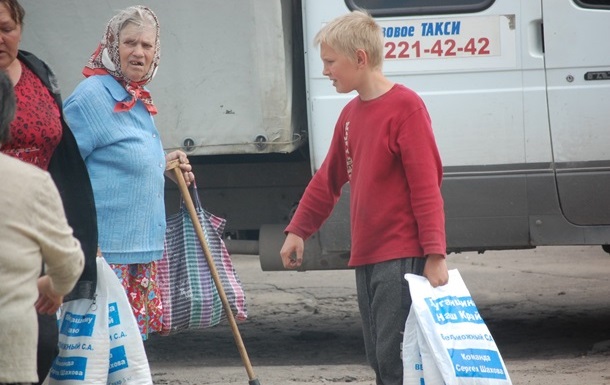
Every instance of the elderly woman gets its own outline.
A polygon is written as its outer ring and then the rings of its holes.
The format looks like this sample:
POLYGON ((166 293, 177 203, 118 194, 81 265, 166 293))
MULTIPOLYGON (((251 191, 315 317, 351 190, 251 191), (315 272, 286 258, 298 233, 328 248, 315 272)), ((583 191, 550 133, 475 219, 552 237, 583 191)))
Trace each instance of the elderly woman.
MULTIPOLYGON (((0 0, 0 71, 6 73, 14 87, 16 98, 16 115, 9 128, 11 139, 0 145, 0 152, 17 158, 49 171, 60 193, 68 221, 80 243, 86 258, 84 271, 73 291, 64 298, 65 301, 80 298, 93 298, 96 285, 96 267, 97 231, 96 216, 92 190, 87 170, 79 152, 73 135, 63 118, 61 97, 55 77, 47 65, 31 53, 19 50, 25 13, 22 7, 17 0, 0 0)), ((44 379, 57 352, 57 337, 56 316, 53 311, 39 315, 38 370, 40 381, 44 379)))
POLYGON ((164 179, 166 161, 178 159, 188 185, 194 180, 186 154, 178 151, 165 155, 153 117, 157 111, 149 92, 144 86, 152 80, 157 69, 160 55, 159 24, 156 15, 147 7, 133 6, 121 11, 110 20, 100 43, 83 70, 85 78, 63 104, 65 116, 74 133, 91 178, 98 218, 100 252, 114 270, 125 288, 144 341, 150 333, 161 331, 162 306, 156 279, 156 261, 162 258, 165 230, 164 179))
MULTIPOLYGON (((60 305, 64 296, 72 289, 83 271, 84 257, 80 246, 67 222, 59 194, 49 174, 36 167, 0 153, 0 174, 3 182, 0 186, 0 290, 0 308, 2 312, 0 319, 0 384, 30 384, 38 381, 36 355, 38 335, 36 311, 55 312, 60 305), (43 261, 47 268, 46 275, 40 276, 43 261)), ((12 83, 4 72, 0 71, 0 143, 8 142, 9 124, 15 114, 15 101, 12 83)))

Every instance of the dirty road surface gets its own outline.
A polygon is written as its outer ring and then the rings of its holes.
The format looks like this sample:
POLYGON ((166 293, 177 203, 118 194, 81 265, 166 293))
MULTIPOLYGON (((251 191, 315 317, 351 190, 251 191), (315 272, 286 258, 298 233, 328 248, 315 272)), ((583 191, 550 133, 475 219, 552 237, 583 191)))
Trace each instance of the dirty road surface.
MULTIPOLYGON (((542 247, 531 250, 452 254, 448 258, 449 268, 457 268, 463 277, 482 316, 495 339, 514 384, 551 385, 610 385, 610 256, 599 247, 542 247)), ((257 256, 233 255, 233 260, 246 292, 250 319, 237 324, 255 375, 261 385, 302 385, 323 384, 346 385, 374 385, 374 375, 366 364, 356 299, 353 271, 261 272, 257 256)), ((237 349, 228 322, 209 329, 184 332, 164 337, 155 335, 145 344, 155 384, 192 385, 248 384, 249 379, 237 349)))

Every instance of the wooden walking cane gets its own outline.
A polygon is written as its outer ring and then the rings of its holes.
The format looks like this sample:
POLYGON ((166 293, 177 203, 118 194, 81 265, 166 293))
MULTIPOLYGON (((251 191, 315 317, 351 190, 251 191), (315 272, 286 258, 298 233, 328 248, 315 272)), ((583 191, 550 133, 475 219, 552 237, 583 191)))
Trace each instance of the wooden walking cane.
POLYGON ((259 381, 255 376, 246 350, 225 292, 208 245, 191 196, 182 172, 179 166, 179 160, 174 160, 167 163, 166 170, 173 170, 182 196, 187 208, 194 227, 205 255, 214 282, 222 302, 223 307, 229 321, 236 344, 249 378, 249 385, 260 385, 259 381))

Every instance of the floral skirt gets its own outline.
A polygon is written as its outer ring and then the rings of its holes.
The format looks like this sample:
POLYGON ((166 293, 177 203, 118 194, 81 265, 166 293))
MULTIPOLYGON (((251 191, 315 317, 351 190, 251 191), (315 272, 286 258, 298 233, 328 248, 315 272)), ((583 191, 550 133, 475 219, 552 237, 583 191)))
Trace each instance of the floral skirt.
POLYGON ((161 331, 163 310, 161 298, 161 292, 157 280, 157 262, 152 262, 147 264, 110 264, 110 266, 118 277, 125 289, 140 331, 143 340, 147 339, 149 334, 161 331))

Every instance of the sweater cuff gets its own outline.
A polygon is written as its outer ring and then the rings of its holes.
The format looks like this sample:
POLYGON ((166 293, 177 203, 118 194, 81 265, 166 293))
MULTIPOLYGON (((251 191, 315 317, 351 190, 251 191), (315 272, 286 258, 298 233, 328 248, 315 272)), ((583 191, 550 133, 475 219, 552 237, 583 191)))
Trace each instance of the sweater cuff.
POLYGON ((304 240, 304 241, 308 239, 311 235, 312 234, 308 234, 300 229, 296 227, 289 224, 284 230, 284 234, 288 236, 288 233, 292 233, 298 236, 304 240))

